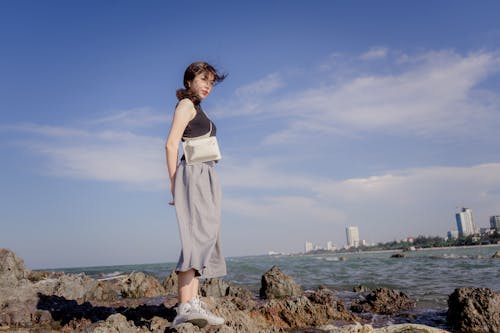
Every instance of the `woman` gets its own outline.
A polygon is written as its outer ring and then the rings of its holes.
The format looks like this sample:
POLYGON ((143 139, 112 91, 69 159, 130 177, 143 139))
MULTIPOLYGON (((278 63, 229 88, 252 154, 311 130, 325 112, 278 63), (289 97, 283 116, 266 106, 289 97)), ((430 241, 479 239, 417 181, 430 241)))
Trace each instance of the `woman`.
POLYGON ((210 64, 203 62, 195 62, 186 69, 183 82, 184 88, 177 91, 176 95, 179 101, 176 107, 169 134, 166 143, 167 165, 171 184, 172 200, 169 205, 175 205, 182 246, 180 257, 176 269, 178 276, 178 292, 179 304, 177 308, 177 315, 172 324, 174 326, 185 322, 189 322, 201 327, 208 325, 219 325, 224 323, 224 319, 213 314, 205 308, 198 295, 199 282, 198 277, 208 278, 226 275, 226 264, 220 248, 220 211, 221 193, 215 169, 215 161, 211 161, 187 165, 184 154, 178 164, 178 149, 181 139, 188 138, 193 138, 205 135, 210 131, 210 136, 215 136, 217 129, 201 108, 200 104, 211 92, 214 84, 224 80, 225 75, 220 75, 210 64))

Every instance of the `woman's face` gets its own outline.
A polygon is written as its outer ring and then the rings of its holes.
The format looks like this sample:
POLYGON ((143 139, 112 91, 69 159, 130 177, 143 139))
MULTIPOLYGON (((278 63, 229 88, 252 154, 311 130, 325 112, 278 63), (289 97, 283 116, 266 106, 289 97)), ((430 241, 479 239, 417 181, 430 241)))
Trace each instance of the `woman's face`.
POLYGON ((210 93, 213 87, 214 83, 214 75, 209 72, 203 72, 197 75, 196 75, 194 79, 189 83, 189 88, 194 94, 196 96, 201 100, 207 97, 210 93))

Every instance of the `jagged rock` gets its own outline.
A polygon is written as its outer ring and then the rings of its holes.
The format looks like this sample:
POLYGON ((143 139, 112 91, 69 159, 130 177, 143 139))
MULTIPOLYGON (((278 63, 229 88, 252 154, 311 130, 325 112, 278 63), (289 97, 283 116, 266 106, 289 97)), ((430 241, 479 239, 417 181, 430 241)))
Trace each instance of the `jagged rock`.
MULTIPOLYGON (((282 328, 269 326, 269 325, 259 308, 255 302, 249 302, 253 305, 242 306, 242 299, 240 298, 227 297, 221 298, 209 298, 204 299, 205 302, 214 313, 225 318, 225 325, 218 329, 221 329, 220 333, 230 332, 241 333, 253 333, 257 332, 262 333, 270 333, 287 332, 282 328)), ((220 332, 218 330, 214 332, 220 332)))
POLYGON ((373 333, 449 333, 442 329, 435 328, 424 325, 418 324, 398 324, 396 325, 390 325, 386 327, 378 328, 373 330, 373 333))
POLYGON ((337 298, 331 290, 327 288, 322 287, 315 290, 317 291, 307 293, 306 296, 311 302, 317 306, 319 313, 323 313, 327 316, 326 320, 331 319, 344 321, 351 322, 359 320, 359 318, 347 309, 343 301, 337 298))
POLYGON ((359 323, 356 323, 352 325, 346 325, 338 327, 333 325, 320 326, 320 329, 329 333, 449 333, 441 329, 430 327, 425 325, 415 324, 401 324, 386 326, 388 327, 376 328, 374 329, 371 325, 367 324, 363 325, 359 323))
POLYGON ((194 324, 189 323, 185 323, 178 325, 167 332, 178 333, 195 333, 202 332, 199 327, 192 325, 194 324))
POLYGON ((409 310, 415 306, 415 301, 411 300, 407 295, 402 292, 386 288, 378 288, 367 295, 365 300, 355 300, 351 305, 351 311, 359 313, 364 312, 373 312, 379 314, 387 314, 389 315, 398 313, 402 311, 409 310))
POLYGON ((206 279, 200 287, 200 292, 202 296, 206 296, 221 297, 228 296, 245 298, 252 298, 253 294, 247 289, 238 287, 226 281, 216 278, 210 278, 206 279))
POLYGON ((124 315, 120 314, 113 314, 107 318, 105 322, 100 322, 97 327, 93 331, 93 333, 137 333, 137 328, 133 323, 129 323, 124 315))
POLYGON ((145 274, 142 272, 133 272, 121 285, 121 293, 122 297, 138 298, 147 297, 157 297, 165 295, 165 289, 156 278, 145 274))
POLYGON ((80 300, 84 301, 89 299, 90 294, 98 285, 97 281, 83 274, 66 274, 56 278, 52 278, 41 280, 34 284, 35 289, 42 294, 47 295, 55 295, 63 297, 66 299, 76 300, 80 300))
POLYGON ((30 271, 27 278, 30 282, 35 283, 40 281, 43 280, 62 277, 65 274, 61 272, 35 271, 30 271))
POLYGON ((22 280, 28 278, 29 272, 24 265, 24 261, 20 258, 12 251, 4 248, 0 248, 0 287, 11 288, 16 287, 20 282, 22 280))
POLYGON ((491 258, 500 258, 500 251, 496 251, 492 256, 491 258))
POLYGON ((370 324, 363 325, 357 322, 357 323, 351 325, 337 326, 331 325, 327 325, 319 327, 320 329, 329 333, 371 333, 373 332, 373 328, 370 324))
POLYGON ((301 287, 290 277, 284 274, 277 266, 273 266, 272 268, 263 275, 261 281, 260 296, 267 299, 282 298, 290 296, 297 296, 302 295, 303 292, 301 287))
POLYGON ((177 274, 174 269, 171 273, 163 282, 162 285, 164 287, 166 294, 176 295, 178 292, 178 279, 177 274))
POLYGON ((360 293, 370 292, 372 290, 368 287, 363 285, 360 285, 353 287, 353 292, 360 293))
POLYGON ((458 288, 448 297, 448 305, 447 320, 449 325, 455 330, 462 332, 500 332, 500 293, 487 288, 458 288))
POLYGON ((321 289, 307 295, 296 297, 289 297, 285 299, 271 299, 259 309, 268 323, 270 325, 282 328, 301 328, 314 327, 327 324, 330 320, 353 321, 360 320, 345 308, 344 304, 334 296, 332 292, 326 289, 321 289))

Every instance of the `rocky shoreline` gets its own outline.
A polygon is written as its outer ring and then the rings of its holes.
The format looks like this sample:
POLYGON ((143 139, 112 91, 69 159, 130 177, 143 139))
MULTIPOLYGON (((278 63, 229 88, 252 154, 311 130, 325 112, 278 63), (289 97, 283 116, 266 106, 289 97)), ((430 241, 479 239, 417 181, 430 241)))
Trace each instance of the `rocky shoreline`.
POLYGON ((269 269, 262 277, 259 295, 219 279, 206 279, 200 287, 200 293, 210 310, 226 319, 225 325, 200 329, 190 324, 184 324, 172 329, 170 325, 175 315, 177 280, 174 272, 162 282, 139 271, 110 279, 96 280, 82 274, 72 274, 32 271, 25 268, 23 260, 7 249, 0 249, 0 332, 114 332, 118 333, 145 332, 206 332, 215 333, 246 332, 251 333, 270 332, 327 332, 331 333, 352 332, 362 333, 459 332, 500 332, 500 293, 486 288, 458 288, 449 296, 446 329, 422 325, 410 313, 416 302, 402 292, 386 288, 370 290, 361 287, 356 291, 359 296, 348 305, 337 297, 335 291, 319 286, 314 290, 305 291, 291 277, 286 275, 276 266, 269 269), (403 323, 374 328, 372 318, 377 315, 399 316, 403 323))

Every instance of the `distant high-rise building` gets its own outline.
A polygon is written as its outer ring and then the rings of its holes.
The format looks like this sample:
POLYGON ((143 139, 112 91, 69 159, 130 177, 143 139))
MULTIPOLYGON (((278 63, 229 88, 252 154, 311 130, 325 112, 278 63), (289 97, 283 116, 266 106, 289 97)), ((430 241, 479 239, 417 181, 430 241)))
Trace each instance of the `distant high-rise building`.
POLYGON ((350 226, 346 228, 347 245, 350 247, 358 247, 359 245, 359 231, 357 226, 350 226))
POLYGON ((305 246, 305 251, 306 253, 309 252, 313 251, 313 244, 312 242, 306 241, 305 246))
POLYGON ((458 239, 459 234, 457 230, 452 230, 447 232, 447 240, 454 240, 458 239))
POLYGON ((327 244, 327 250, 330 251, 334 251, 336 250, 336 246, 335 245, 332 241, 328 241, 327 244))
POLYGON ((495 229, 498 232, 500 232, 500 215, 490 216, 490 225, 491 229, 495 229))
POLYGON ((458 231, 460 237, 465 237, 477 233, 478 231, 473 219, 472 212, 473 211, 469 208, 462 208, 460 212, 456 214, 456 220, 458 231))

